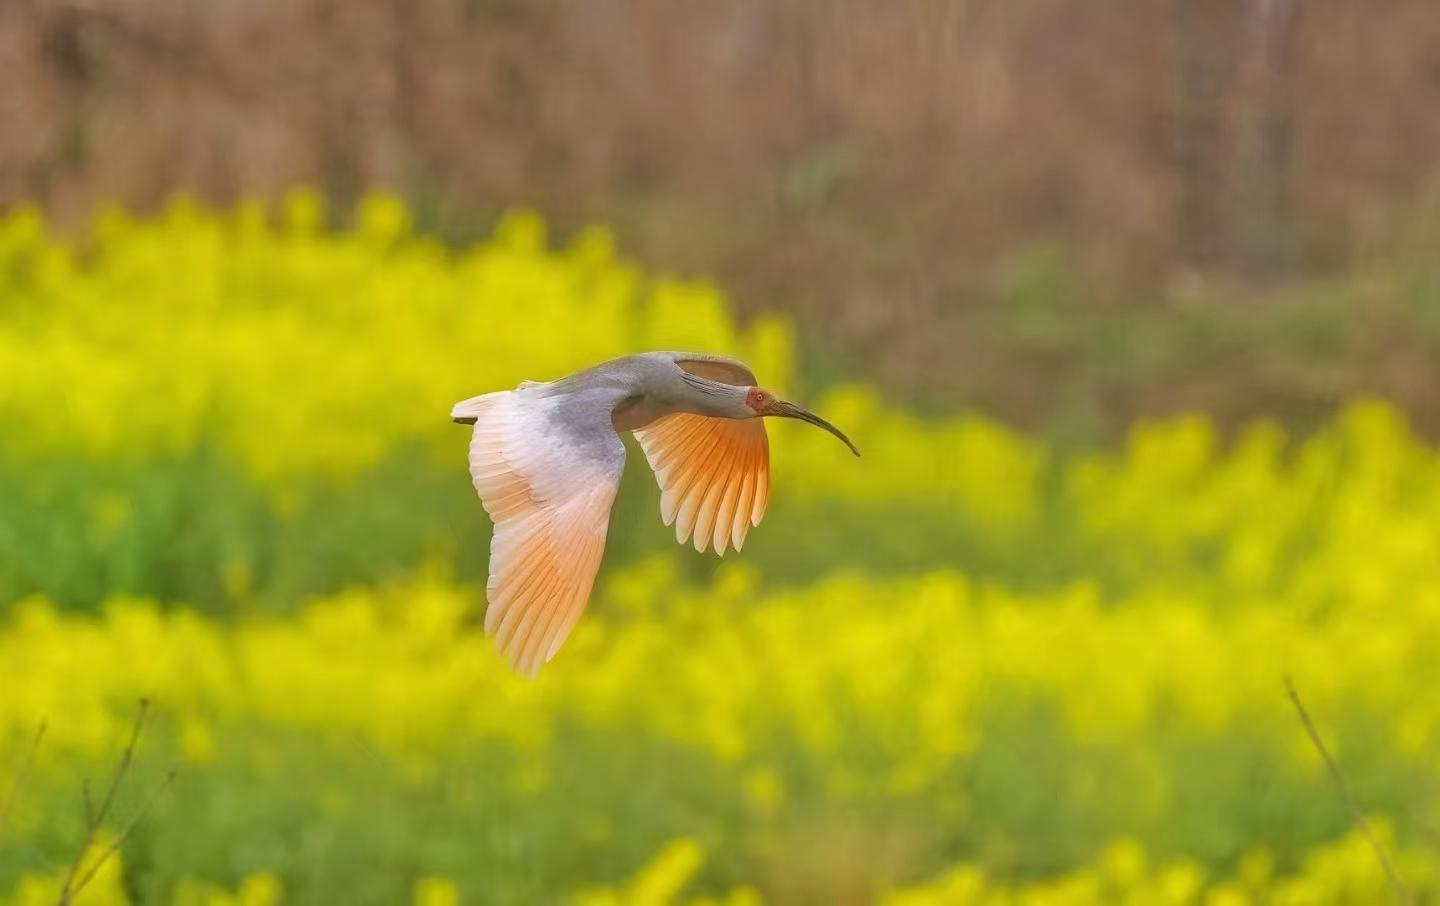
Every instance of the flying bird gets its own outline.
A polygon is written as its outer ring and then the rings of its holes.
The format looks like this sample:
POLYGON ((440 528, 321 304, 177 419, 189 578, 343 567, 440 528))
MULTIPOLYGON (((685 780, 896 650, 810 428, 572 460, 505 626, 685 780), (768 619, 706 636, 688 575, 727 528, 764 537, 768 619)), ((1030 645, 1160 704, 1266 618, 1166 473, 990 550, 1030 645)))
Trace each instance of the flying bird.
POLYGON ((839 429, 817 415, 758 386, 752 370, 738 359, 695 353, 653 352, 618 358, 551 382, 523 382, 514 390, 488 393, 456 403, 451 414, 453 421, 473 426, 468 462, 474 486, 493 523, 484 629, 515 671, 533 678, 555 655, 584 611, 602 555, 610 515, 626 457, 620 432, 633 431, 660 485, 662 521, 675 527, 677 541, 722 555, 731 547, 738 551, 766 511, 770 489, 769 447, 762 417, 796 418, 831 432, 858 457, 859 451, 839 429))

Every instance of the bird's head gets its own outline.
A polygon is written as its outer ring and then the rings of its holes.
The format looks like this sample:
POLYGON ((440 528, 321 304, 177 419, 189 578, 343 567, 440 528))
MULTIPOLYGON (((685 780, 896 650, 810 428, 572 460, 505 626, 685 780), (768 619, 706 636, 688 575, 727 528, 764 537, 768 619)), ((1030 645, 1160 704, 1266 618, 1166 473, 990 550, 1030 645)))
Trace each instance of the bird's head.
POLYGON ((809 410, 790 402, 780 399, 772 392, 760 387, 748 387, 745 393, 744 406, 757 417, 780 417, 797 419, 816 426, 832 434, 840 440, 858 457, 860 453, 851 440, 834 425, 809 410))

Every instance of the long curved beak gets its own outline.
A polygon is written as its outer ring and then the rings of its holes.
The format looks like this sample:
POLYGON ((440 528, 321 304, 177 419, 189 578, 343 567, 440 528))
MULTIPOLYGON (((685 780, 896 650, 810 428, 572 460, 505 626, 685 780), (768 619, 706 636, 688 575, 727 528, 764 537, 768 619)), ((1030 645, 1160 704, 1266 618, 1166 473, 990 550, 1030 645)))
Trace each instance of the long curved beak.
POLYGON ((816 426, 832 434, 844 443, 856 457, 860 457, 860 452, 849 438, 834 425, 809 410, 789 402, 778 399, 767 414, 780 417, 794 418, 816 426))

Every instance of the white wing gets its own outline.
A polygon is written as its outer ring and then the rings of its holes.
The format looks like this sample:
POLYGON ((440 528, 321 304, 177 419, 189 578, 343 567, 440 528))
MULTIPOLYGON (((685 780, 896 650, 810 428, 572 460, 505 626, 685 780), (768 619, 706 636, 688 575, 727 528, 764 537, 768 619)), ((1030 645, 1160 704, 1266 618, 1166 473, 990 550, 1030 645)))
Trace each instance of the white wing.
POLYGON ((585 608, 603 552, 609 517, 624 463, 624 447, 610 422, 608 411, 564 396, 547 397, 522 389, 476 397, 456 405, 451 417, 475 420, 469 456, 473 484, 494 524, 487 590, 486 632, 516 671, 532 677, 557 653, 585 608))

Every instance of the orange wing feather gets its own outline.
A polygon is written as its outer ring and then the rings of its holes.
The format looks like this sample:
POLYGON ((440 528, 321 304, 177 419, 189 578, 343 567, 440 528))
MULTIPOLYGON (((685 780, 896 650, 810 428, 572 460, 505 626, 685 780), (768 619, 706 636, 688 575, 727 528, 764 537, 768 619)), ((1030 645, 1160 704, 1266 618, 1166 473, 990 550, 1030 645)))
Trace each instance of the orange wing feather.
POLYGON ((740 551, 751 527, 759 524, 768 503, 770 485, 768 439, 761 419, 734 420, 682 413, 667 415, 635 432, 662 490, 661 511, 665 524, 675 526, 677 540, 683 544, 692 539, 697 551, 704 552, 711 544, 722 557, 729 546, 740 551))
POLYGON ((542 410, 545 402, 518 398, 518 392, 503 392, 465 402, 466 414, 476 418, 470 449, 470 467, 474 485, 495 526, 492 538, 485 629, 515 671, 532 677, 556 654, 585 608, 603 552, 609 516, 623 465, 623 447, 618 438, 604 456, 587 458, 575 452, 576 446, 556 437, 542 410))

